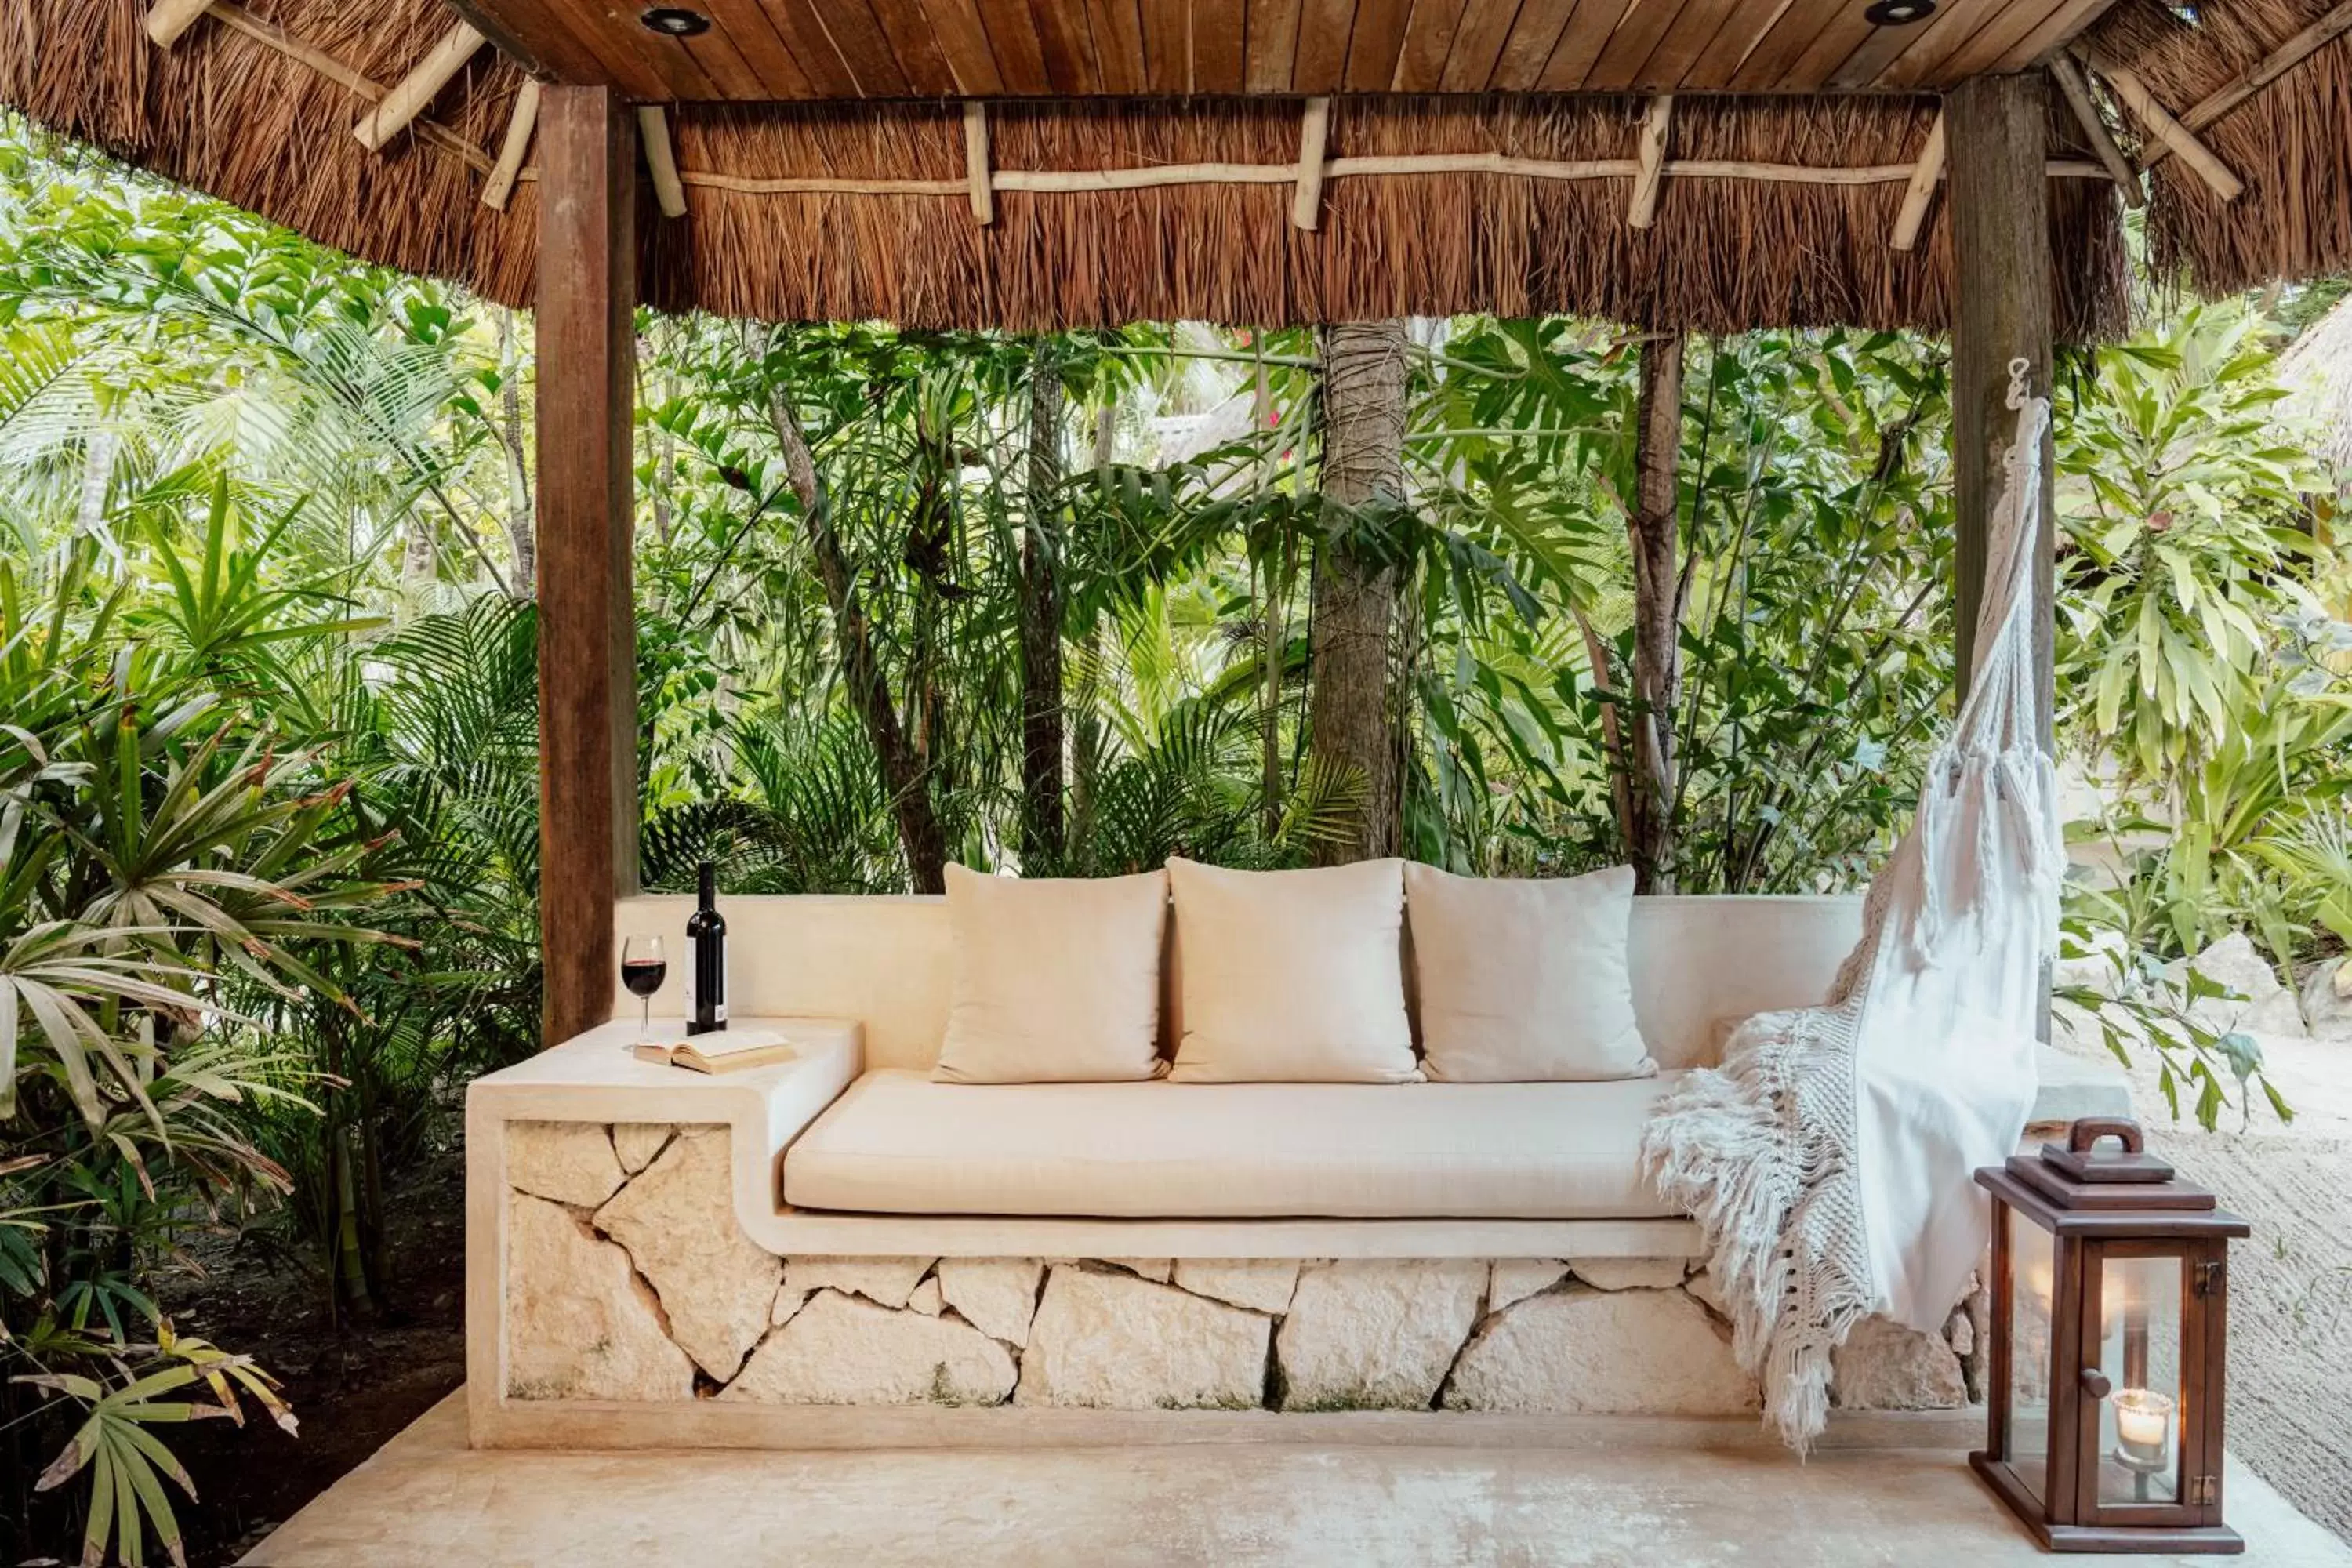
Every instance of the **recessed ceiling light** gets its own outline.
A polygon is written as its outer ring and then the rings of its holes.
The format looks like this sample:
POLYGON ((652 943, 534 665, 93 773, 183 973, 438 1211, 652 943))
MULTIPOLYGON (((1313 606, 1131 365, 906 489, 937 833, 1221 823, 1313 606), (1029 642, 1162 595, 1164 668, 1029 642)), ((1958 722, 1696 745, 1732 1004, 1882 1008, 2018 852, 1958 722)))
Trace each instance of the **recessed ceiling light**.
POLYGON ((1864 12, 1865 19, 1874 25, 1881 26, 1911 25, 1926 19, 1937 10, 1937 0, 1875 0, 1864 12))
POLYGON ((709 30, 711 24, 707 16, 694 10, 675 6, 656 6, 646 9, 641 16, 641 24, 649 30, 667 37, 682 38, 698 36, 709 30))

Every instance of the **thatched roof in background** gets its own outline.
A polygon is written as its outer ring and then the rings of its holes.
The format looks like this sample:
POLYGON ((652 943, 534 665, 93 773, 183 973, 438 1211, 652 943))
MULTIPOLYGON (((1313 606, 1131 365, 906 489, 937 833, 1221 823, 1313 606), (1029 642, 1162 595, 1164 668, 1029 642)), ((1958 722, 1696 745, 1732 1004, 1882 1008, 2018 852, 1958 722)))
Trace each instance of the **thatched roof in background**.
POLYGON ((2278 361, 2278 383, 2289 390, 2286 413, 2310 422, 2315 434, 2314 452, 2343 473, 2352 476, 2352 296, 2347 296, 2304 331, 2278 361))
MULTIPOLYGON (((1899 177, 1854 185, 1678 174, 1667 179, 1654 228, 1626 223, 1628 178, 1537 179, 1505 174, 1367 175, 1329 182, 1318 230, 1292 225, 1288 184, 1195 184, 1082 193, 1002 191, 985 228, 966 205, 962 126, 953 104, 681 104, 670 110, 688 215, 667 221, 641 201, 643 293, 650 304, 778 319, 890 319, 912 326, 1053 327, 1188 317, 1260 326, 1400 314, 1565 312, 1713 331, 1781 325, 1944 328, 1953 298, 1948 235, 1939 200, 1915 252, 1888 247, 1904 186, 1899 177), (812 178, 933 182, 925 194, 748 191, 709 183, 812 178)), ((218 10, 168 52, 142 36, 143 0, 15 0, 0 21, 0 97, 45 124, 375 262, 458 279, 494 300, 528 303, 536 267, 537 191, 527 178, 505 212, 483 206, 479 190, 524 79, 517 66, 485 50, 433 101, 431 128, 371 153, 350 132, 371 92, 399 79, 452 20, 439 0, 248 0, 229 26, 218 10)), ((2340 38, 2207 132, 2242 167, 2250 195, 2226 214, 2159 168, 2153 244, 2230 284, 2267 269, 2352 260, 2352 151, 2344 89, 2352 47, 2340 38), (2293 128, 2293 164, 2276 167, 2234 126, 2244 116, 2293 128)), ((1007 170, 1102 170, 1183 162, 1286 164, 1298 158, 1299 109, 1295 100, 1044 100, 991 108, 994 164, 1007 170)), ((1644 103, 1628 97, 1365 97, 1333 100, 1329 156, 1476 153, 1558 161, 1629 159, 1644 103)), ((1937 110, 1932 97, 1680 98, 1671 157, 1819 167, 1906 166, 1917 160, 1937 110)), ((2052 181, 2060 330, 2079 339, 2118 330, 2126 300, 2116 196, 2103 180, 2052 181)), ((2207 67, 2160 23, 2132 12, 2115 47, 2181 104, 2237 65, 2207 67)), ((2294 26, 2324 0, 2218 0, 2204 30, 2228 37, 2230 60, 2294 26)), ((2054 155, 2084 159, 2080 129, 2053 108, 2054 155)))

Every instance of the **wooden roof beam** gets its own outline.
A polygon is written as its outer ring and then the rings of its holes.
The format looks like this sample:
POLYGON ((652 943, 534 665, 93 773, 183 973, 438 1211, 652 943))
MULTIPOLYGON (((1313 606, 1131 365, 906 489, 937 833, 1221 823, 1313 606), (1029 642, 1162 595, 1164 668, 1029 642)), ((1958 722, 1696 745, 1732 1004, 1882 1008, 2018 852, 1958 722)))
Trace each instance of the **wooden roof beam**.
POLYGON ((210 0, 156 0, 146 18, 145 30, 152 42, 159 47, 170 48, 204 16, 209 7, 210 0))
POLYGON ((353 126, 353 135, 371 151, 379 151, 417 118, 486 43, 485 36, 463 21, 456 25, 413 70, 387 91, 383 100, 353 126))
POLYGON ((1297 167, 1293 220, 1296 227, 1311 231, 1318 228, 1328 143, 1329 98, 1315 97, 1306 100, 1302 121, 1300 153, 1297 167))
POLYGON ((1644 119, 1638 147, 1637 166, 1628 209, 1628 226, 1639 229, 1649 229, 1654 223, 1666 169, 1666 153, 1670 138, 1674 94, 1664 93, 1654 97, 1644 119))
POLYGON ((2126 108, 2155 141, 2182 159, 2223 203, 2233 201, 2243 192, 2242 182, 2189 130, 2166 110, 2133 71, 2101 57, 2091 56, 2084 60, 2107 82, 2126 108))
POLYGON ((494 210, 505 211, 527 156, 539 115, 542 88, 537 79, 526 79, 516 99, 498 159, 482 190, 481 202, 494 210))
POLYGON ((2147 199, 2137 174, 2116 144, 2095 100, 2082 69, 2071 55, 2062 52, 2051 58, 2050 69, 2076 121, 2089 141, 2095 156, 2119 188, 2128 207, 2143 208, 2147 199))
POLYGON ((1947 163, 1947 137, 1945 113, 1939 110, 1930 127, 1919 158, 1911 174, 1889 242, 1890 248, 1906 252, 1915 249, 1925 226, 1927 216, 1947 163))
MULTIPOLYGON (((2201 131, 2241 105, 2323 47, 2352 30, 2352 0, 2347 0, 2292 37, 2246 72, 2181 115, 2181 122, 2192 131, 2201 131)), ((2168 154, 2168 147, 2153 150, 2147 161, 2150 167, 2168 154)))
POLYGON ((640 142, 658 207, 665 218, 676 219, 684 216, 688 210, 687 194, 679 174, 666 111, 660 105, 641 105, 635 110, 640 142))

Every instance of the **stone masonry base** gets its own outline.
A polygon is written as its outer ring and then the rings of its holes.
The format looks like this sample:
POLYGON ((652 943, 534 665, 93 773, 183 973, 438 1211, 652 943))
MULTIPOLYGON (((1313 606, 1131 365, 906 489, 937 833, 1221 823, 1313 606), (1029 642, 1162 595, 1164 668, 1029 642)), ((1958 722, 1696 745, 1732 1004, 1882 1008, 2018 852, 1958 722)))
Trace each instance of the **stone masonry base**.
MULTIPOLYGON (((1549 1415, 1719 1415, 1757 1410, 1757 1384, 1737 1367, 1706 1276, 1675 1258, 1294 1259, 776 1257, 748 1239, 733 1215, 725 1127, 514 1121, 506 1124, 505 1394, 509 1401, 750 1402, 800 1405, 1017 1405, 1129 1410, 1456 1410, 1549 1415)), ((1964 1310, 1937 1336, 1873 1319, 1837 1358, 1834 1396, 1844 1409, 1908 1410, 1958 1407, 1972 1392, 1976 1325, 1964 1310)))

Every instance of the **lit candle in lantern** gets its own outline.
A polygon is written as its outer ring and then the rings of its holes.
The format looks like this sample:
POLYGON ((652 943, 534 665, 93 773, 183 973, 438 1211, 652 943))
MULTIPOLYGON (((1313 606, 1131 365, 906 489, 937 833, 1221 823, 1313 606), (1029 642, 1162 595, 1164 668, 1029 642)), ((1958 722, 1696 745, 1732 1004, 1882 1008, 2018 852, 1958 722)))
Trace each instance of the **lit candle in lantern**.
POLYGON ((2175 1401, 2168 1396, 2144 1389, 2125 1388, 2113 1396, 2120 1458, 2132 1466, 2157 1468, 2166 1462, 2175 1401))

